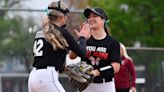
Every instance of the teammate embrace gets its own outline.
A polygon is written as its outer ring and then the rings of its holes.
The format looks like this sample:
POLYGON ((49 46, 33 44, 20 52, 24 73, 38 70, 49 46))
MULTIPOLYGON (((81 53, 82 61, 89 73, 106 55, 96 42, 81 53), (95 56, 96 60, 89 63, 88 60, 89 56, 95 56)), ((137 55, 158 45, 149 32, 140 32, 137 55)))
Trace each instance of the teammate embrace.
POLYGON ((65 63, 65 58, 68 50, 71 50, 79 56, 81 57, 85 57, 84 52, 85 54, 85 49, 82 48, 86 48, 86 39, 89 34, 90 34, 89 31, 82 30, 78 33, 79 41, 79 46, 78 43, 73 38, 71 34, 65 29, 67 18, 67 14, 69 11, 67 5, 62 1, 56 1, 56 2, 49 3, 47 16, 43 19, 43 26, 42 30, 37 32, 35 37, 34 44, 33 52, 34 58, 33 68, 31 72, 30 73, 28 83, 28 88, 29 92, 65 92, 65 89, 64 89, 59 81, 59 71, 62 70, 63 70, 65 63))
POLYGON ((94 9, 86 8, 83 15, 87 18, 87 22, 84 22, 80 29, 77 33, 78 37, 78 43, 73 38, 71 34, 65 29, 67 18, 67 14, 69 11, 67 5, 62 1, 57 1, 49 4, 48 9, 47 16, 43 20, 43 26, 42 30, 37 32, 35 37, 33 50, 34 58, 33 68, 29 76, 28 84, 29 92, 66 92, 59 81, 59 71, 64 69, 66 55, 69 50, 71 50, 70 55, 71 60, 77 56, 80 56, 82 60, 89 64, 93 66, 93 70, 91 72, 94 77, 93 83, 89 84, 89 86, 83 92, 116 92, 115 90, 114 75, 119 71, 120 67, 121 60, 120 51, 120 47, 119 42, 109 35, 109 31, 106 24, 109 20, 104 10, 100 8, 92 8, 94 9))

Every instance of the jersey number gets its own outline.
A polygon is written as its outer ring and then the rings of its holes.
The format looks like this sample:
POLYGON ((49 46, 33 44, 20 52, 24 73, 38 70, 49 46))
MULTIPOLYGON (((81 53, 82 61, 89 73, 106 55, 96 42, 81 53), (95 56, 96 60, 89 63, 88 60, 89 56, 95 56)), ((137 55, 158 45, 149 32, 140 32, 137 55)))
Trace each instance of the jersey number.
POLYGON ((43 55, 43 51, 41 50, 43 46, 43 40, 40 39, 40 40, 34 42, 33 53, 34 51, 34 56, 42 56, 43 55))

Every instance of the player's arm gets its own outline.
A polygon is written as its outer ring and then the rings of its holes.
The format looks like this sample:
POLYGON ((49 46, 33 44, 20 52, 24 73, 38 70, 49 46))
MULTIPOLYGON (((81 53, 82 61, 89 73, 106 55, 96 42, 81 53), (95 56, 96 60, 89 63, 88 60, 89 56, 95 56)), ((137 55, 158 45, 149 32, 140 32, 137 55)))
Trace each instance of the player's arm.
POLYGON ((64 32, 63 30, 63 35, 66 39, 68 44, 69 44, 69 48, 68 49, 75 53, 76 53, 77 56, 84 57, 85 55, 84 56, 85 50, 82 49, 85 48, 86 48, 86 39, 83 37, 80 38, 80 44, 81 44, 80 46, 70 33, 65 30, 64 32))
POLYGON ((118 72, 120 68, 120 63, 116 62, 114 62, 110 65, 108 65, 104 67, 102 67, 99 69, 100 75, 104 76, 105 77, 110 76, 111 78, 115 76, 113 75, 118 72))
MULTIPOLYGON (((90 31, 90 27, 88 23, 86 22, 85 22, 81 25, 80 30, 80 32, 79 32, 76 30, 74 30, 79 38, 79 40, 78 40, 80 47, 81 45, 82 50, 84 50, 85 52, 86 48, 86 42, 83 42, 81 37, 85 36, 86 39, 90 37, 91 36, 90 31)), ((78 56, 77 55, 75 52, 71 51, 69 53, 69 57, 70 59, 74 59, 78 56)))
POLYGON ((92 73, 94 76, 100 76, 98 75, 106 76, 111 75, 109 76, 113 77, 115 73, 119 72, 120 67, 120 63, 116 62, 112 62, 112 64, 104 67, 102 67, 99 69, 93 70, 92 73))
MULTIPOLYGON (((83 57, 82 58, 86 57, 85 56, 86 46, 86 41, 84 37, 80 37, 78 41, 78 43, 81 48, 83 53, 83 57)), ((74 48, 70 47, 72 48, 70 52, 69 53, 69 58, 71 59, 75 59, 77 56, 79 52, 79 50, 73 47, 74 48), (78 53, 77 54, 77 52, 78 52, 78 53)))
POLYGON ((114 40, 112 45, 111 48, 112 46, 111 51, 111 56, 110 54, 111 58, 111 62, 112 60, 111 66, 113 67, 114 73, 114 74, 118 72, 119 72, 121 61, 120 49, 120 45, 119 42, 118 42, 115 40, 114 40))
POLYGON ((110 61, 113 62, 111 64, 104 67, 102 67, 99 69, 100 73, 100 75, 105 76, 103 77, 110 75, 112 77, 114 77, 114 74, 118 72, 119 72, 121 60, 120 51, 120 46, 118 42, 117 41, 113 41, 113 43, 111 47, 110 57, 110 61))
POLYGON ((70 51, 69 54, 69 58, 71 59, 75 59, 77 56, 74 52, 70 51))
POLYGON ((120 63, 117 62, 113 62, 111 65, 113 66, 114 74, 119 72, 120 67, 120 63))

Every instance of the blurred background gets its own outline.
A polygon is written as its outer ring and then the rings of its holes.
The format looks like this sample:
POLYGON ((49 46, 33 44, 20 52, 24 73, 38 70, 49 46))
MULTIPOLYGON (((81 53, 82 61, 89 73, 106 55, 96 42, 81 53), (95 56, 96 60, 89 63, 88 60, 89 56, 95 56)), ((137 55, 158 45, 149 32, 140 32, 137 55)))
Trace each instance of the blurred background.
MULTIPOLYGON (((78 29, 79 26, 85 19, 83 15, 83 10, 87 7, 100 7, 104 9, 107 13, 110 21, 108 25, 114 38, 123 43, 127 47, 129 56, 133 58, 137 75, 137 80, 136 80, 138 92, 164 92, 164 11, 164 0, 64 0, 68 5, 71 11, 69 15, 68 25, 67 26, 70 32, 74 35, 73 29, 78 29)), ((41 25, 42 19, 46 14, 44 11, 49 3, 55 0, 0 0, 0 92, 28 92, 27 87, 28 76, 31 69, 32 69, 33 57, 32 59, 33 41, 35 32, 41 29, 41 25)), ((68 85, 68 78, 65 74, 61 74, 60 79, 63 85, 68 92, 76 92, 68 85)))

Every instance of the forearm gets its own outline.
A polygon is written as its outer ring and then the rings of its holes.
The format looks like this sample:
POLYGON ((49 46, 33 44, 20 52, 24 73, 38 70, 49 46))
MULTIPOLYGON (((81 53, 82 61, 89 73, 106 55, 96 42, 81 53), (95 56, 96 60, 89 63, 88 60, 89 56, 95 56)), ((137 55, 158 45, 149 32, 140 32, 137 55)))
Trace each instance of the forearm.
POLYGON ((99 69, 100 75, 103 77, 109 77, 110 75, 111 78, 114 77, 114 69, 112 65, 107 65, 109 66, 102 67, 99 69))
POLYGON ((113 64, 103 67, 102 67, 99 69, 101 77, 102 76, 107 76, 114 77, 114 74, 118 72, 120 68, 120 64, 116 62, 111 63, 113 64))
POLYGON ((112 65, 114 70, 114 74, 119 72, 120 68, 120 63, 116 62, 112 62, 112 64, 110 65, 112 65))
POLYGON ((83 37, 79 37, 78 42, 79 45, 84 53, 86 52, 86 39, 83 37))
POLYGON ((69 54, 69 58, 71 59, 75 59, 77 56, 74 52, 70 51, 69 54))
POLYGON ((81 56, 79 57, 84 58, 85 57, 86 47, 86 39, 84 37, 80 37, 78 41, 78 46, 76 46, 81 48, 75 48, 75 46, 72 47, 70 52, 69 55, 70 59, 74 59, 78 56, 81 56))

